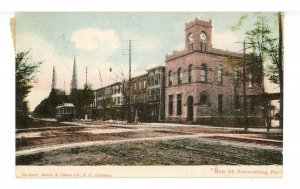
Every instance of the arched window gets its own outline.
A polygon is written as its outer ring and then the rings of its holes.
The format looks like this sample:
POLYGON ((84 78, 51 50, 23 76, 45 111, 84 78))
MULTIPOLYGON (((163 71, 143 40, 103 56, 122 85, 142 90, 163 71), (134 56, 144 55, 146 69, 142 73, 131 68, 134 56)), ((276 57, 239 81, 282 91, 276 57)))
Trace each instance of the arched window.
POLYGON ((170 70, 168 74, 169 80, 169 86, 172 86, 172 71, 170 70))
POLYGON ((184 84, 183 83, 183 69, 181 68, 179 68, 178 71, 177 75, 178 73, 178 85, 184 84))
POLYGON ((194 80, 193 76, 194 77, 193 65, 189 65, 188 71, 189 75, 189 83, 192 83, 194 80))
POLYGON ((250 72, 248 78, 249 76, 248 80, 249 78, 249 88, 251 88, 253 83, 252 81, 253 77, 252 79, 252 74, 250 72))
POLYGON ((208 105, 209 103, 209 98, 208 93, 204 92, 203 91, 200 95, 200 105, 208 105))
POLYGON ((206 64, 202 64, 201 66, 200 75, 200 81, 203 82, 207 82, 207 68, 206 64))
POLYGON ((223 67, 221 64, 218 68, 218 85, 223 85, 223 67))
POLYGON ((206 51, 207 50, 207 46, 205 42, 200 42, 200 51, 206 51))
POLYGON ((189 46, 189 50, 190 52, 193 51, 194 37, 192 33, 189 33, 188 38, 189 46))

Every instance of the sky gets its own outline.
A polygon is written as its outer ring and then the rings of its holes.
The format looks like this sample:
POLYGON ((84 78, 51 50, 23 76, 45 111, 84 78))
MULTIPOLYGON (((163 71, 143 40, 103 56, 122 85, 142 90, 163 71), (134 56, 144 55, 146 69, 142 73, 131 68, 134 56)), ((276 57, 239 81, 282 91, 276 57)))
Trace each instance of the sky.
MULTIPOLYGON (((56 69, 57 81, 57 88, 64 90, 69 94, 74 58, 76 59, 78 79, 78 88, 82 88, 85 83, 85 70, 87 66, 87 80, 94 90, 101 87, 99 71, 102 79, 102 86, 106 86, 115 82, 115 76, 123 72, 128 75, 128 52, 129 40, 132 40, 132 75, 135 76, 146 73, 146 69, 160 65, 165 65, 165 56, 176 50, 180 50, 184 49, 185 41, 185 23, 193 20, 197 17, 200 19, 207 20, 211 19, 213 23, 213 33, 212 39, 213 47, 227 50, 240 51, 243 45, 235 42, 244 41, 244 33, 253 26, 254 19, 248 18, 239 32, 231 32, 230 27, 237 23, 238 19, 245 13, 199 12, 166 12, 162 13, 158 12, 132 12, 128 13, 124 12, 80 13, 76 12, 66 13, 59 12, 39 13, 16 13, 16 20, 17 26, 16 51, 26 51, 30 50, 33 60, 43 62, 36 76, 36 80, 28 98, 30 110, 32 110, 45 98, 49 95, 51 88, 53 65, 56 69)), ((272 31, 276 31, 276 16, 271 12, 269 13, 263 13, 267 18, 272 31)))

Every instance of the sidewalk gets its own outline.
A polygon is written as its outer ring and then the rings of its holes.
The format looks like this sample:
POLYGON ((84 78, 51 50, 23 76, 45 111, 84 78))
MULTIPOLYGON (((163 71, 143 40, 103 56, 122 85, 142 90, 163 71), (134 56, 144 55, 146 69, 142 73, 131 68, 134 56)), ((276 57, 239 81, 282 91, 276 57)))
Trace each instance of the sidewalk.
MULTIPOLYGON (((109 121, 95 121, 95 123, 102 124, 106 124, 123 127, 181 127, 200 128, 215 129, 234 130, 238 132, 243 132, 245 128, 241 127, 224 127, 220 126, 200 125, 183 124, 173 123, 135 123, 127 124, 126 122, 116 121, 117 122, 109 121)), ((267 133, 267 128, 266 128, 260 127, 262 128, 248 128, 247 131, 250 132, 263 133, 267 133)), ((274 128, 270 128, 269 133, 277 133, 281 134, 283 133, 283 129, 276 127, 272 127, 274 128)), ((91 126, 93 122, 92 120, 88 125, 91 126)))

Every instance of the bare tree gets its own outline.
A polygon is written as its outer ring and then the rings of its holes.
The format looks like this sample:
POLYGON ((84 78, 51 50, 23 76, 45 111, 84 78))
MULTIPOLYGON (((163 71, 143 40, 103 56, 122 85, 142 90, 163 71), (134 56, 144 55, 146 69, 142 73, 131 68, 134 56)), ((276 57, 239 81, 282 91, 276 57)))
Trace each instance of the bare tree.
POLYGON ((123 99, 121 110, 121 115, 125 117, 124 113, 125 115, 126 113, 126 119, 128 123, 131 123, 132 121, 132 106, 130 92, 131 89, 130 88, 128 79, 126 79, 127 77, 124 73, 122 69, 119 74, 115 74, 114 82, 119 83, 120 92, 121 92, 123 99))

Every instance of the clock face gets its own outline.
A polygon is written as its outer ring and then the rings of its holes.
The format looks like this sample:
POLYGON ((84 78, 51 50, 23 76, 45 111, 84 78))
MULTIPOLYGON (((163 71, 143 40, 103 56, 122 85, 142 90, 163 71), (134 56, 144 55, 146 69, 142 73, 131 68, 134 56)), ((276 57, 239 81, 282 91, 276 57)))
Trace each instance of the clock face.
POLYGON ((193 43, 194 39, 193 34, 190 34, 188 38, 189 42, 192 43, 193 43))
POLYGON ((207 39, 207 35, 203 32, 201 32, 200 35, 200 39, 205 41, 207 39))

